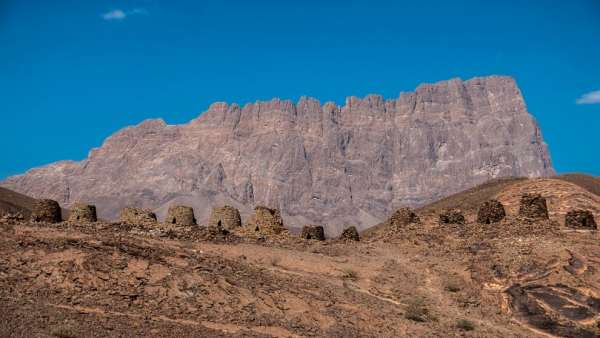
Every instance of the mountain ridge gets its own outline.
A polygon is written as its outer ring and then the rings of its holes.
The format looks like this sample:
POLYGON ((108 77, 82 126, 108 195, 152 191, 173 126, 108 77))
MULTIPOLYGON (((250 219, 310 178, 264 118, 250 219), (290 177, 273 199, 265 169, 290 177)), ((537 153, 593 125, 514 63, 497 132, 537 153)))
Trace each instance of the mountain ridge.
POLYGON ((330 233, 338 232, 344 224, 355 224, 362 228, 378 223, 390 210, 402 205, 418 206, 493 178, 507 176, 550 176, 554 174, 547 148, 535 119, 528 113, 519 89, 512 77, 490 76, 463 81, 457 78, 418 86, 414 92, 402 92, 397 99, 383 99, 382 95, 370 94, 362 98, 349 96, 343 106, 302 96, 298 101, 275 99, 240 105, 215 102, 197 118, 186 124, 170 125, 161 119, 150 119, 115 132, 81 161, 60 161, 5 180, 1 185, 35 197, 51 197, 68 206, 78 200, 98 204, 102 218, 114 218, 127 203, 156 209, 160 216, 171 203, 186 203, 195 207, 200 220, 207 219, 211 207, 228 203, 248 213, 253 205, 262 204, 278 208, 297 226, 307 223, 325 223, 330 233))

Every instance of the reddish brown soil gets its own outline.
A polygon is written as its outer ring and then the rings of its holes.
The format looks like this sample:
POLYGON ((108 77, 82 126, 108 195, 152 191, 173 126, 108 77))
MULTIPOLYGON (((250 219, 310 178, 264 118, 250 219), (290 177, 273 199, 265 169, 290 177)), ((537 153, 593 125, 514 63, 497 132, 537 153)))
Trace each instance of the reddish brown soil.
POLYGON ((231 337, 392 337, 415 336, 520 337, 543 336, 595 337, 600 334, 600 237, 596 231, 567 229, 558 221, 565 204, 597 202, 567 183, 552 191, 547 189, 547 183, 530 180, 530 187, 559 195, 548 203, 551 220, 532 223, 516 216, 511 201, 516 192, 526 188, 521 180, 493 192, 507 203, 508 217, 500 223, 487 225, 475 224, 473 210, 466 208, 467 223, 463 225, 439 224, 436 207, 418 211, 421 222, 401 228, 378 228, 359 242, 307 241, 285 233, 277 236, 247 236, 244 231, 228 234, 201 227, 193 228, 132 225, 117 223, 74 224, 2 224, 0 230, 0 337, 37 337, 231 337))

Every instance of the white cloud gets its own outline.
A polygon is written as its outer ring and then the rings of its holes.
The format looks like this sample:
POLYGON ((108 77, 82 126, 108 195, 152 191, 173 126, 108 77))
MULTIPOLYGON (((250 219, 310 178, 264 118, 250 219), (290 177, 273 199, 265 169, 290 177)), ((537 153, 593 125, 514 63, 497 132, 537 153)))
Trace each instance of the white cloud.
POLYGON ((148 15, 148 11, 146 9, 142 8, 136 8, 134 9, 129 11, 125 11, 120 9, 115 9, 108 12, 102 14, 101 16, 104 20, 109 21, 121 21, 125 19, 129 16, 136 15, 148 15))
POLYGON ((596 90, 598 91, 593 91, 585 94, 576 100, 577 105, 578 104, 600 104, 600 90, 596 90))
POLYGON ((113 20, 120 20, 118 21, 125 19, 127 15, 125 12, 119 9, 116 9, 102 14, 102 17, 103 19, 108 21, 113 20))

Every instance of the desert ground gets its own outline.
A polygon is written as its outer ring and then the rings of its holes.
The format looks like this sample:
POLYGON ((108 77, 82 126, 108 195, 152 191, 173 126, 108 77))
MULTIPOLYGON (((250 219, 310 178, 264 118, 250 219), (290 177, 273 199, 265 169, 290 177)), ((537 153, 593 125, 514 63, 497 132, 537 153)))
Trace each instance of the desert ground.
POLYGON ((360 241, 329 238, 324 241, 304 239, 288 232, 264 233, 245 226, 229 231, 213 227, 100 221, 47 223, 3 217, 0 232, 0 337, 168 337, 417 337, 461 336, 468 337, 596 337, 600 335, 600 236, 595 229, 575 229, 565 226, 565 214, 572 209, 589 209, 600 222, 600 196, 594 193, 595 185, 577 179, 504 179, 485 184, 415 210, 416 219, 407 220, 397 215, 361 234, 360 241), (520 214, 519 201, 524 193, 539 193, 547 201, 548 219, 531 219, 520 214), (507 216, 498 222, 483 225, 476 220, 479 205, 491 197, 503 203, 507 216), (458 208, 465 218, 465 223, 440 223, 439 213, 458 208))

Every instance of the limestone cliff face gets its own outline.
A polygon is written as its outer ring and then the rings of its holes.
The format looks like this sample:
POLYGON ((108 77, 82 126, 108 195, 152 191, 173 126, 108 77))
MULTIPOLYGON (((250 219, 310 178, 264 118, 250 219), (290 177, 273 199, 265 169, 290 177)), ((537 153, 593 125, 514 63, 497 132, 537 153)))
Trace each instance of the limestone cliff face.
POLYGON ((537 125, 528 111, 513 78, 493 76, 463 81, 456 79, 418 86, 415 92, 400 94, 398 99, 384 100, 380 95, 370 95, 364 98, 349 97, 342 108, 333 103, 321 104, 313 98, 301 98, 298 103, 277 99, 242 106, 215 103, 198 118, 185 125, 167 125, 161 120, 148 120, 136 126, 125 128, 109 137, 100 148, 92 150, 87 159, 80 162, 63 161, 29 171, 25 174, 8 178, 1 185, 32 196, 56 199, 66 206, 78 201, 97 204, 100 218, 115 218, 122 207, 129 205, 155 209, 161 218, 172 203, 193 205, 200 223, 208 220, 211 207, 227 203, 240 208, 244 217, 257 204, 281 209, 287 225, 324 224, 330 234, 339 232, 345 224, 364 228, 381 220, 398 206, 418 206, 493 178, 504 176, 546 176, 554 174, 547 149, 537 125))

